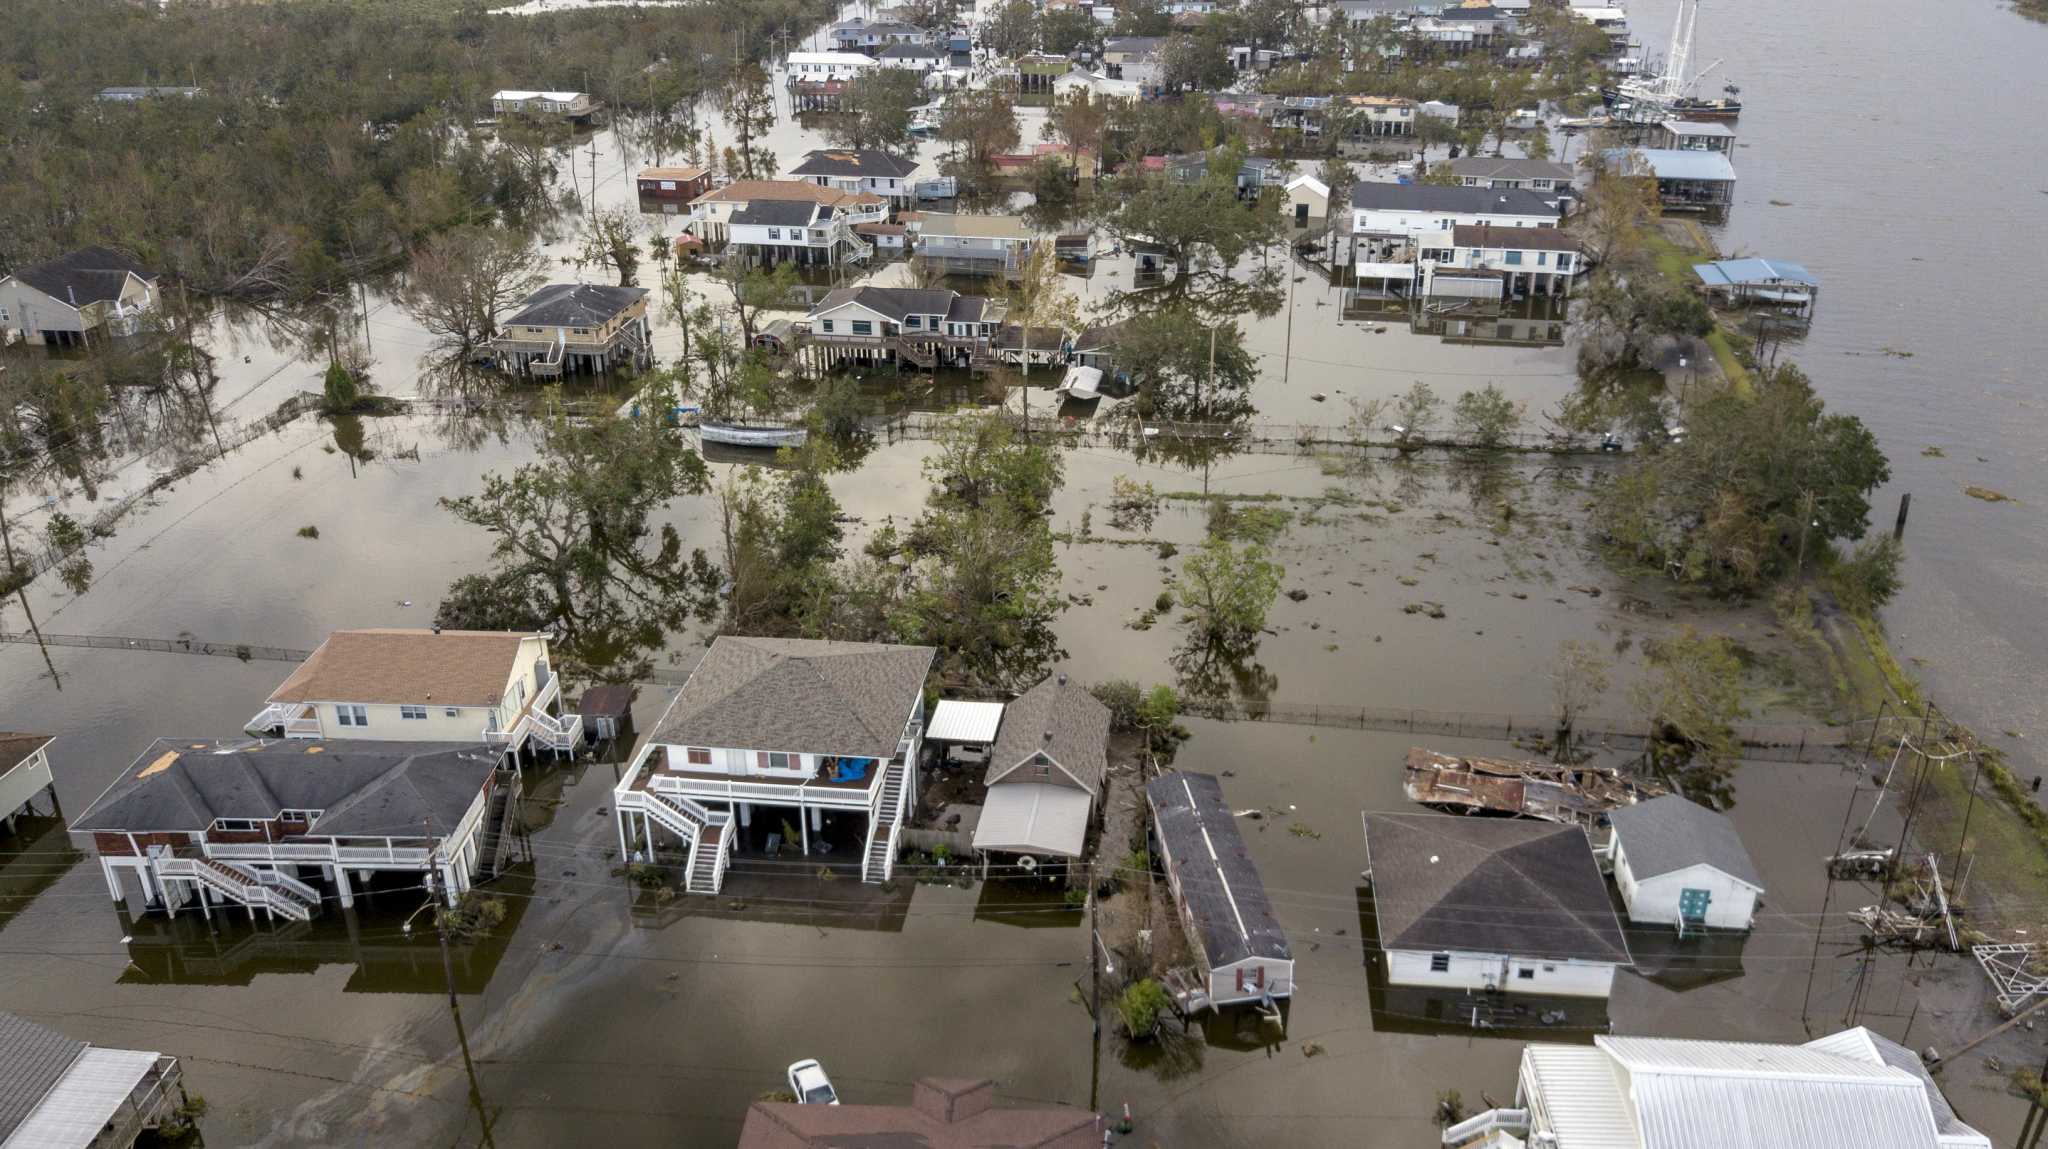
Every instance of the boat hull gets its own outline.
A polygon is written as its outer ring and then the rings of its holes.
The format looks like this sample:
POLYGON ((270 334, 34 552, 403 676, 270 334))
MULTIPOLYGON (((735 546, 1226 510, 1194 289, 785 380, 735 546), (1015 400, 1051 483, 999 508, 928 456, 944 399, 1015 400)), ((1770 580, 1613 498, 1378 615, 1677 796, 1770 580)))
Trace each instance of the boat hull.
POLYGON ((734 446, 765 447, 800 446, 807 442, 808 430, 801 427, 777 427, 708 422, 701 422, 697 430, 704 441, 734 446))

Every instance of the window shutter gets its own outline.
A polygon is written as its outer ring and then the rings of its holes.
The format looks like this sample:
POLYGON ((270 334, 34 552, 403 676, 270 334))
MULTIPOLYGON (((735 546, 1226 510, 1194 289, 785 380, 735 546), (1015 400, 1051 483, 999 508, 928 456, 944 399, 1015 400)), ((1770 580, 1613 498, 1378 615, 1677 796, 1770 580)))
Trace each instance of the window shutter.
POLYGON ((757 765, 759 769, 766 770, 770 768, 770 757, 768 752, 762 751, 757 751, 757 765))

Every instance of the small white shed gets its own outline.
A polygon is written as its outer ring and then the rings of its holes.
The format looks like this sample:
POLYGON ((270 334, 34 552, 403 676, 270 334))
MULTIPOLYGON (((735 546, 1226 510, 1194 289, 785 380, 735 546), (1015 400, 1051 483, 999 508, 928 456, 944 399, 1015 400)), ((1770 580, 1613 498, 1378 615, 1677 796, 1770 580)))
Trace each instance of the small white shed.
POLYGON ((1609 845, 1615 879, 1631 922, 1677 925, 1681 930, 1700 927, 1737 930, 1751 929, 1757 903, 1765 893, 1760 875, 1728 818, 1674 794, 1610 811, 1613 836, 1609 845))
POLYGON ((1281 210, 1296 228, 1305 228, 1319 225, 1328 217, 1330 188, 1320 180, 1312 176, 1302 175, 1294 178, 1285 185, 1281 210))

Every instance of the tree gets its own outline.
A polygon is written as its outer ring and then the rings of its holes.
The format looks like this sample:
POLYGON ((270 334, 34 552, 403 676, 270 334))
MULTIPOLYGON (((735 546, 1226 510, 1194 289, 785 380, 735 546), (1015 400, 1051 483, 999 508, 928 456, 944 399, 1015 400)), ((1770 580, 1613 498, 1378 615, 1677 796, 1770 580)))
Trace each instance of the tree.
POLYGON ((840 110, 825 121, 824 134, 834 144, 849 148, 904 152, 914 145, 910 131, 915 109, 923 100, 922 77, 916 72, 892 67, 866 70, 847 84, 840 110))
POLYGON ((616 270, 621 286, 634 286, 639 261, 643 253, 638 241, 643 221, 635 209, 624 207, 598 209, 590 217, 585 230, 580 256, 582 262, 605 264, 616 270))
POLYGON ((1393 429, 1399 442, 1404 445, 1413 441, 1426 439, 1441 413, 1442 401, 1427 383, 1418 380, 1398 400, 1395 407, 1396 424, 1393 429))
MULTIPOLYGON (((701 549, 688 552, 675 525, 654 518, 671 500, 708 490, 708 471, 700 454, 658 418, 574 421, 555 404, 543 427, 539 458, 506 474, 487 474, 481 492, 440 502, 460 521, 493 534, 492 570, 454 585, 442 611, 451 616, 483 608, 478 595, 491 588, 517 592, 530 606, 520 610, 560 632, 563 656, 583 672, 611 681, 643 677, 652 668, 649 653, 692 615, 709 617, 720 575, 701 549)), ((647 402, 650 411, 668 410, 673 401, 656 395, 647 402)))
POLYGON ((346 413, 353 410, 361 398, 355 375, 341 361, 330 362, 325 374, 323 383, 324 405, 327 412, 346 413))
POLYGON ((1640 253, 1660 212, 1654 181, 1631 173, 1620 162, 1606 162, 1604 146, 1589 149, 1587 163, 1591 171, 1580 216, 1583 222, 1579 232, 1587 242, 1589 256, 1596 261, 1619 261, 1640 253))
POLYGON ((1228 87, 1236 77, 1223 42, 1209 35, 1178 32, 1167 38, 1161 50, 1162 85, 1169 91, 1212 91, 1228 87))
POLYGON ((1087 8, 1075 5, 1044 11, 1039 18, 1038 42, 1044 50, 1073 57, 1085 53, 1092 56, 1101 46, 1103 39, 1103 25, 1095 19, 1087 8))
POLYGON ((1520 405, 1509 399, 1497 384, 1489 383, 1482 388, 1463 392, 1453 405, 1453 424, 1460 436, 1473 445, 1486 449, 1496 449, 1506 444, 1519 426, 1523 417, 1520 405))
POLYGON ((719 276, 732 296, 731 311, 739 326, 743 346, 751 347, 761 325, 761 312, 789 308, 798 296, 799 278, 794 264, 785 263, 769 268, 728 260, 720 269, 719 276))
POLYGON ((1553 755, 1557 762, 1570 762, 1572 757, 1572 741, 1577 720, 1603 697, 1609 686, 1609 662, 1592 644, 1572 639, 1560 642, 1548 676, 1551 683, 1557 722, 1554 738, 1553 755))
POLYGON ((1128 406, 1133 417, 1146 422, 1224 424, 1241 422, 1255 413, 1251 393, 1259 375, 1256 361, 1244 345, 1242 333, 1235 323, 1210 324, 1188 305, 1174 305, 1137 321, 1126 322, 1118 331, 1118 361, 1127 365, 1137 392, 1128 406))
POLYGON ((1030 354, 1033 339, 1042 331, 1062 333, 1058 336, 1048 335, 1039 350, 1052 350, 1046 345, 1077 329, 1080 324, 1077 302, 1059 269, 1053 244, 1040 240, 1033 248, 1010 292, 1008 319, 1020 328, 1022 336, 1019 383, 1021 403, 1026 418, 1028 435, 1030 354))
POLYGON ((1652 735, 1646 755, 1648 763, 1688 797, 1710 805, 1725 806, 1732 801, 1729 773, 1740 749, 1733 725, 1746 714, 1741 694, 1741 664, 1733 643, 1720 636, 1704 635, 1690 625, 1646 648, 1653 676, 1631 687, 1632 702, 1651 724, 1652 735))
POLYGON ((738 179, 768 178, 776 168, 773 153, 760 147, 759 140, 771 130, 777 119, 775 98, 767 72, 757 62, 749 61, 735 70, 720 91, 718 99, 720 114, 735 135, 739 162, 738 179))
POLYGON ((1097 99, 1089 88, 1077 87, 1059 95, 1048 111, 1043 133, 1046 138, 1056 140, 1065 146, 1070 162, 1077 167, 1080 153, 1088 152, 1100 159, 1103 152, 1103 138, 1110 116, 1110 107, 1107 98, 1097 99))
POLYGON ((1193 637, 1204 645, 1227 648, 1254 642, 1279 591, 1285 568, 1270 559, 1264 545, 1251 541, 1239 546, 1224 536, 1212 535, 1199 551, 1189 556, 1171 585, 1184 609, 1183 618, 1193 637))
POLYGON ((1112 206, 1102 224, 1125 248, 1149 245, 1162 249, 1171 273, 1158 287, 1116 289, 1110 300, 1111 309, 1125 315, 1148 313, 1172 303, 1186 304, 1208 321, 1220 321, 1248 313, 1266 317, 1278 311, 1285 299, 1281 264, 1240 269, 1246 257, 1283 239, 1288 221, 1269 201, 1247 206, 1237 198, 1236 178, 1243 156, 1238 149, 1223 149, 1207 157, 1207 171, 1198 179, 1184 181, 1136 172, 1116 178, 1107 197, 1112 206))
POLYGON ((1113 34, 1119 37, 1164 37, 1173 30, 1172 17, 1163 0, 1128 0, 1117 5, 1117 17, 1113 25, 1113 34))
POLYGON ((1013 105, 1006 94, 996 89, 969 89, 953 93, 948 99, 940 116, 937 138, 952 148, 961 169, 973 178, 989 170, 993 156, 1014 150, 1020 142, 1021 132, 1013 105))
POLYGON ((524 236, 501 228, 464 227, 450 230, 432 239, 416 257, 398 297, 403 307, 432 335, 451 344, 461 358, 496 337, 499 316, 527 297, 541 282, 546 264, 524 236))
POLYGON ((1002 58, 1011 59, 1032 51, 1038 44, 1038 13, 1032 0, 1000 0, 982 21, 979 34, 980 45, 1002 58))

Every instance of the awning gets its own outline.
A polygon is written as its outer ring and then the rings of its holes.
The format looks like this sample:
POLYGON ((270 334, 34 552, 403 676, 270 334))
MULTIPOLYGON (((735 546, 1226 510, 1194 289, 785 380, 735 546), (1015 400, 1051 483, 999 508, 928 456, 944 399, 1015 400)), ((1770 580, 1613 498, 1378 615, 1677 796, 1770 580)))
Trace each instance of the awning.
POLYGON ((89 1149, 144 1078, 155 1068, 160 1056, 154 1052, 89 1047, 81 1053, 58 1082, 8 1138, 8 1144, 32 1145, 49 1149, 89 1149))
POLYGON ((995 702, 940 700, 934 709, 925 733, 926 741, 970 743, 994 743, 1004 711, 1004 704, 995 702))
POLYGON ((1079 858, 1082 852, 1091 808, 1091 796, 1077 789, 1043 783, 1000 783, 990 788, 972 844, 977 851, 989 850, 1079 858))

